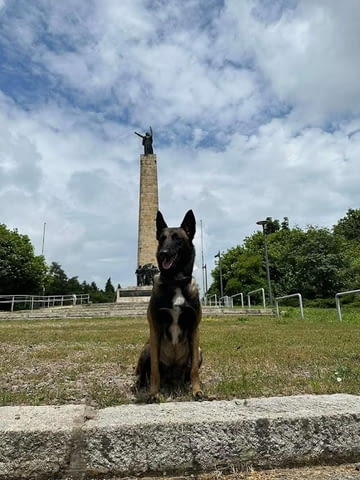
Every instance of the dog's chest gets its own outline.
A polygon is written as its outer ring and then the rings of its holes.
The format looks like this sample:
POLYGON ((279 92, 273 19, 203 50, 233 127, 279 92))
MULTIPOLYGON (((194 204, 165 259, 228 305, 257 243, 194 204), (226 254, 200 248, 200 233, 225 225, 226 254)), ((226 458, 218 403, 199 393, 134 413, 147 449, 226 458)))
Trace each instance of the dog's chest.
POLYGON ((171 317, 171 322, 169 326, 169 334, 172 345, 177 345, 181 338, 183 332, 181 327, 179 323, 180 316, 183 310, 185 303, 185 298, 180 288, 176 288, 172 301, 172 307, 169 312, 171 317))
POLYGON ((161 363, 169 366, 174 365, 183 366, 188 364, 191 353, 191 340, 194 330, 197 328, 199 311, 200 308, 197 287, 194 279, 189 283, 173 286, 160 281, 160 276, 155 280, 154 289, 154 293, 150 302, 150 310, 152 318, 156 325, 159 338, 159 359, 161 363))
POLYGON ((180 288, 176 288, 171 299, 171 308, 166 308, 167 315, 165 324, 163 326, 163 333, 161 341, 160 356, 160 361, 166 365, 183 365, 187 363, 190 352, 189 342, 187 332, 184 324, 186 321, 186 315, 184 315, 186 304, 186 300, 180 288))

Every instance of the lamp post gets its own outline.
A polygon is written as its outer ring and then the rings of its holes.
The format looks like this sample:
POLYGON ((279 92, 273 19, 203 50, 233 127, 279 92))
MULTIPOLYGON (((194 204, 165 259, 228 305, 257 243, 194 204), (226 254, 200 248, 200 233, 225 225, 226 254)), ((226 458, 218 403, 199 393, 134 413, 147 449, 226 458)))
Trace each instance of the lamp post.
POLYGON ((257 225, 261 225, 262 226, 264 242, 265 263, 267 280, 268 285, 269 297, 269 301, 270 305, 273 305, 273 299, 270 274, 269 262, 267 246, 266 235, 266 226, 269 222, 266 220, 261 220, 256 222, 257 225))
MULTIPOLYGON (((41 255, 44 256, 45 238, 46 226, 46 222, 44 222, 43 227, 42 245, 42 248, 41 255)), ((42 292, 43 298, 45 295, 45 284, 43 279, 42 292)))
POLYGON ((218 258, 219 258, 219 265, 220 283, 220 295, 222 299, 224 295, 223 288, 223 282, 222 271, 221 260, 221 256, 220 251, 213 257, 218 258))
POLYGON ((206 303, 206 297, 208 288, 207 283, 207 268, 205 263, 204 262, 204 256, 203 237, 203 225, 202 220, 200 220, 201 230, 201 248, 202 268, 202 273, 203 293, 203 297, 206 303))
POLYGON ((206 264, 204 264, 202 265, 203 277, 203 282, 204 288, 203 286, 204 292, 204 297, 206 296, 208 288, 207 279, 207 268, 206 264))
POLYGON ((44 253, 45 239, 46 223, 47 222, 44 222, 43 227, 42 245, 42 249, 41 254, 43 257, 44 253))

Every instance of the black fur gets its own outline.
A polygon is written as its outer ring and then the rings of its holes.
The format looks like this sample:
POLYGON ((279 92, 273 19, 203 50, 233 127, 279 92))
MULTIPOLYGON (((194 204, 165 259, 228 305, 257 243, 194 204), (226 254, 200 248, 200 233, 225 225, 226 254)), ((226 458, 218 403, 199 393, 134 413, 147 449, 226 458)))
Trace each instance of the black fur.
POLYGON ((141 353, 136 370, 139 387, 146 387, 150 385, 150 398, 157 396, 160 385, 171 385, 174 379, 185 382, 191 380, 194 396, 198 398, 202 395, 200 390, 198 370, 201 363, 201 354, 199 348, 199 334, 198 329, 201 318, 201 308, 198 290, 192 274, 195 256, 195 249, 193 243, 196 228, 194 213, 189 209, 179 227, 168 227, 161 213, 157 213, 156 221, 158 246, 156 255, 160 272, 155 278, 151 297, 148 309, 148 320, 150 328, 150 339, 141 353), (155 372, 150 371, 153 364, 155 372))

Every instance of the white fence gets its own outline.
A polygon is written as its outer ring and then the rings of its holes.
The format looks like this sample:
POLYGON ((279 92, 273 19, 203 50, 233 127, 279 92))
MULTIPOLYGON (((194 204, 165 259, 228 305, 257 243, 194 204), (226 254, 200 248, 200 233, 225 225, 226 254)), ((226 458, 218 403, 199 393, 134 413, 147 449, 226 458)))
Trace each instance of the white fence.
POLYGON ((357 290, 353 290, 344 292, 340 292, 335 295, 335 300, 337 312, 338 320, 341 321, 342 321, 342 317, 340 301, 340 297, 351 294, 360 293, 360 291, 358 288, 357 290))
POLYGON ((67 295, 55 295, 47 296, 25 295, 0 295, 0 304, 10 304, 10 310, 13 312, 15 305, 22 305, 24 309, 29 308, 32 310, 35 308, 39 308, 68 305, 84 304, 89 303, 90 299, 89 294, 71 294, 67 295))
POLYGON ((239 296, 241 297, 241 304, 242 308, 244 307, 243 294, 244 293, 239 293, 232 296, 228 296, 226 295, 222 297, 218 298, 216 294, 210 295, 206 295, 205 300, 205 305, 208 306, 223 306, 229 308, 233 308, 234 304, 233 299, 239 296), (214 302, 212 302, 212 299, 214 299, 214 302))
POLYGON ((296 294, 285 295, 287 296, 276 297, 275 300, 276 313, 279 318, 280 315, 278 301, 279 300, 294 297, 298 297, 299 301, 300 310, 301 318, 304 319, 304 311, 303 306, 302 297, 300 293, 294 293, 296 294))
POLYGON ((254 294, 255 293, 261 292, 262 296, 263 303, 263 307, 266 308, 265 295, 265 293, 264 288, 260 288, 258 289, 257 289, 247 293, 248 305, 249 309, 251 307, 250 296, 254 294))
POLYGON ((215 294, 211 294, 213 295, 206 295, 205 298, 205 305, 208 306, 213 306, 211 305, 217 306, 217 295, 215 294), (212 303, 212 299, 214 299, 214 303, 212 303))
POLYGON ((242 308, 244 308, 244 297, 242 292, 235 294, 230 297, 231 299, 232 305, 230 306, 233 306, 233 299, 239 297, 240 295, 241 303, 242 308))
MULTIPOLYGON (((222 297, 218 299, 216 294, 210 295, 205 296, 205 305, 211 306, 213 305, 217 306, 223 304, 227 307, 234 307, 233 303, 233 299, 238 296, 242 297, 241 298, 241 304, 244 308, 243 293, 239 293, 230 297, 226 296, 222 297)), ((280 317, 279 306, 279 300, 285 299, 293 297, 297 297, 299 301, 300 314, 302 319, 304 319, 304 312, 302 296, 300 293, 293 294, 277 297, 275 299, 275 303, 276 315, 280 317)), ((335 300, 338 320, 342 322, 342 316, 340 300, 342 296, 360 293, 360 289, 340 292, 335 295, 335 300)), ((260 288, 247 293, 248 306, 251 307, 250 296, 260 292, 262 296, 262 300, 264 308, 266 308, 265 295, 264 288, 260 288)))

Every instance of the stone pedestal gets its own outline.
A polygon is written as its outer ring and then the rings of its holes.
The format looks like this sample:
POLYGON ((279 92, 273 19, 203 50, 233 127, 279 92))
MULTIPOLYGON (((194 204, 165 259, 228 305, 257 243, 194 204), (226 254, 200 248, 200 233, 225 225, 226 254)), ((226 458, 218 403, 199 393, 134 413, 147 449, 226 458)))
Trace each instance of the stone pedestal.
POLYGON ((155 154, 151 155, 140 155, 140 182, 139 205, 138 243, 137 268, 139 265, 143 266, 147 264, 157 265, 156 258, 157 241, 156 240, 156 216, 158 209, 158 191, 157 168, 157 159, 155 154))
POLYGON ((152 286, 140 286, 136 287, 129 287, 117 289, 116 294, 116 303, 141 303, 145 301, 148 302, 152 291, 152 286))

